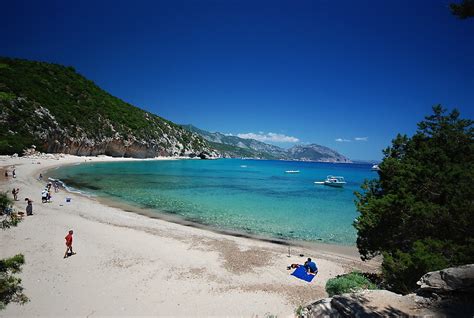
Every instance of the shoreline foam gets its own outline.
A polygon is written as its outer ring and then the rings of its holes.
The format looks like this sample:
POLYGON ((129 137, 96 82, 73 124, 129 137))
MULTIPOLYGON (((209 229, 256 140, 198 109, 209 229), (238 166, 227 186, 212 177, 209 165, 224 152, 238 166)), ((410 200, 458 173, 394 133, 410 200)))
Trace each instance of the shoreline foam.
MULTIPOLYGON (((0 185, 3 191, 15 186, 20 188, 20 199, 29 196, 34 198, 34 216, 26 218, 18 227, 0 233, 1 258, 23 253, 27 261, 21 275, 26 293, 32 301, 23 306, 10 304, 4 313, 8 315, 64 315, 71 312, 77 315, 97 314, 102 315, 240 315, 244 316, 274 314, 281 316, 291 315, 298 306, 325 296, 324 287, 326 279, 353 269, 365 270, 376 269, 379 263, 361 263, 355 249, 347 253, 332 245, 318 244, 317 249, 301 246, 291 246, 291 257, 288 257, 287 246, 248 238, 217 233, 203 229, 152 218, 107 205, 95 199, 63 191, 53 195, 53 203, 40 204, 40 192, 45 183, 36 179, 41 171, 62 165, 88 161, 110 161, 130 159, 95 157, 91 158, 64 156, 60 160, 0 157, 0 166, 16 166, 18 179, 3 179, 0 185), (321 271, 312 284, 298 281, 286 271, 286 264, 303 262, 307 256, 315 258, 321 271), (64 234, 70 227, 75 229, 75 247, 79 254, 63 261, 64 234), (66 195, 73 198, 69 205, 64 202, 66 195)), ((25 208, 21 200, 16 206, 19 210, 25 208)))

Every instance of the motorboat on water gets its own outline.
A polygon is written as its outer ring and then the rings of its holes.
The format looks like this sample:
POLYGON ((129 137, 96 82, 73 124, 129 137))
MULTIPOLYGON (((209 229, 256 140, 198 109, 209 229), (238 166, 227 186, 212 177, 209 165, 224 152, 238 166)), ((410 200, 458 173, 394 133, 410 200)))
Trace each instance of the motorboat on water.
POLYGON ((373 171, 380 171, 380 167, 376 164, 374 164, 371 169, 373 171))
POLYGON ((296 174, 301 172, 298 170, 288 170, 284 172, 290 174, 296 174))
POLYGON ((344 177, 340 176, 334 176, 330 175, 328 176, 327 177, 325 181, 318 182, 320 181, 313 182, 316 184, 320 184, 335 187, 343 187, 346 183, 344 177))

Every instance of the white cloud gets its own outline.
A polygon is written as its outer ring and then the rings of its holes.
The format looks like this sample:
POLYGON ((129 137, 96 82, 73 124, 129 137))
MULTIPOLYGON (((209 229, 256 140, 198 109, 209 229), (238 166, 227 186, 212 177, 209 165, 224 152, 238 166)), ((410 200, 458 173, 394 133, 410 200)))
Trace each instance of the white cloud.
POLYGON ((354 140, 357 141, 368 141, 368 137, 355 137, 354 140))
POLYGON ((337 142, 350 142, 352 141, 348 139, 338 138, 334 140, 337 142))
POLYGON ((269 133, 260 132, 258 133, 243 133, 237 134, 238 137, 246 139, 253 139, 264 142, 290 143, 295 143, 300 141, 298 138, 281 134, 269 132, 269 133))

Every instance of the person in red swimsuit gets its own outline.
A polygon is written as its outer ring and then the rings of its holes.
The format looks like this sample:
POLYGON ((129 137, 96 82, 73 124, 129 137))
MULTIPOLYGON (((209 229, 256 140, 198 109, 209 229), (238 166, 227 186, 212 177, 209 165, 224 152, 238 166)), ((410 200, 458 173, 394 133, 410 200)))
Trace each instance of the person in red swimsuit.
POLYGON ((73 230, 69 230, 68 235, 65 237, 66 243, 67 248, 65 254, 64 253, 64 258, 66 258, 69 256, 68 252, 72 253, 69 255, 73 255, 75 254, 72 249, 73 235, 73 230))

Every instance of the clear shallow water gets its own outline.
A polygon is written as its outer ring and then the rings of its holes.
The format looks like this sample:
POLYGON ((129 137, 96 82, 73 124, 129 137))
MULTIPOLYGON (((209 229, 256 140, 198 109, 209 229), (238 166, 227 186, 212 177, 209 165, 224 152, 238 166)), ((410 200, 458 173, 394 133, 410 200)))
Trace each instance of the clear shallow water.
POLYGON ((336 164, 256 160, 222 159, 220 160, 185 160, 96 163, 64 167, 51 171, 51 176, 60 179, 70 186, 95 195, 122 201, 132 205, 175 216, 223 230, 231 230, 273 238, 296 240, 317 241, 339 244, 355 244, 356 234, 352 223, 357 214, 354 203, 354 191, 359 190, 364 179, 376 178, 377 174, 371 171, 371 165, 347 164, 336 164), (347 185, 342 189, 313 184, 315 181, 323 181, 327 175, 340 175, 345 177, 347 185), (286 174, 285 170, 300 170, 300 174, 286 174))

